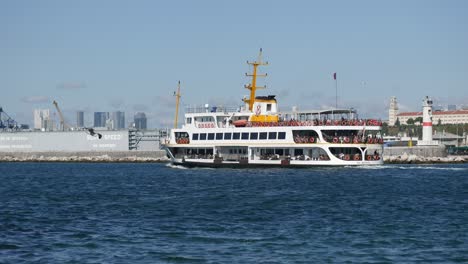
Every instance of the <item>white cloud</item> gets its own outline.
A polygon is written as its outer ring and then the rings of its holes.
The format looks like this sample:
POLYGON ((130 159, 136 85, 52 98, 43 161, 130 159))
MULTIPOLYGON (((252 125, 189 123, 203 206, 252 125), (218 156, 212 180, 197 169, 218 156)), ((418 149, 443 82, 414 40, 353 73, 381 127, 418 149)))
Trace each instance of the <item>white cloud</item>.
POLYGON ((152 102, 157 106, 161 106, 165 108, 172 107, 172 109, 175 105, 175 102, 176 100, 174 96, 157 96, 153 98, 152 102))
POLYGON ((57 85, 57 89, 64 90, 78 90, 83 89, 87 87, 85 83, 81 82, 62 82, 57 85))
POLYGON ((21 99, 22 102, 33 104, 43 103, 47 103, 51 101, 51 99, 49 97, 45 96, 26 96, 21 99))
POLYGON ((124 100, 120 98, 116 99, 114 99, 109 102, 109 105, 112 107, 116 109, 121 109, 125 104, 124 100))
POLYGON ((149 111, 149 107, 147 105, 141 104, 134 104, 136 105, 132 105, 134 106, 132 107, 134 111, 139 112, 144 112, 149 111))

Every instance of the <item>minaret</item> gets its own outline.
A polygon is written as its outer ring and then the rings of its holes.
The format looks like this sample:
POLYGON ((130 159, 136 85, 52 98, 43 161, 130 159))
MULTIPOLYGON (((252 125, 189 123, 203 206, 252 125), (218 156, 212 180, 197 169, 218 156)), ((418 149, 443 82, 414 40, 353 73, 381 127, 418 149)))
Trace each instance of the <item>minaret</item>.
POLYGON ((432 138, 432 108, 433 102, 427 95, 423 101, 423 121, 422 140, 422 144, 418 143, 418 145, 433 145, 432 138))
POLYGON ((395 126, 395 124, 397 119, 398 109, 397 100, 395 96, 393 96, 390 98, 389 115, 389 126, 395 126))

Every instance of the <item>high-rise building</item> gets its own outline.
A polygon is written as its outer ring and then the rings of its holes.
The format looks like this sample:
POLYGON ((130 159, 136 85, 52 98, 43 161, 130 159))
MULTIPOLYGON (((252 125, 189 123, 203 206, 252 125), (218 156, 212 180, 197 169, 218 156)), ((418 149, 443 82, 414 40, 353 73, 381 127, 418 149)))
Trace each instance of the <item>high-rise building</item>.
POLYGON ((137 112, 134 116, 134 118, 135 128, 140 129, 147 129, 147 119, 145 113, 141 112, 137 112))
POLYGON ((397 122, 398 107, 397 100, 395 96, 394 96, 390 98, 389 115, 389 126, 395 126, 396 120, 397 122))
POLYGON ((112 118, 111 118, 113 122, 113 129, 123 129, 126 127, 125 124, 125 112, 117 111, 112 113, 112 118))
POLYGON ((54 120, 50 119, 43 119, 42 122, 41 126, 41 130, 46 131, 52 131, 56 130, 56 124, 54 120))
POLYGON ((94 112, 94 127, 106 127, 106 122, 108 118, 109 120, 109 113, 107 112, 94 112))
POLYGON ((77 127, 84 127, 84 112, 82 111, 77 111, 77 127))
POLYGON ((455 105, 448 105, 448 106, 447 110, 450 111, 456 111, 457 110, 457 106, 455 105))
POLYGON ((44 128, 44 124, 47 124, 47 121, 50 120, 50 110, 48 109, 35 109, 34 112, 34 129, 42 129, 44 128))
POLYGON ((440 105, 433 105, 432 109, 433 109, 434 112, 440 111, 444 111, 444 107, 443 106, 439 104, 440 105))

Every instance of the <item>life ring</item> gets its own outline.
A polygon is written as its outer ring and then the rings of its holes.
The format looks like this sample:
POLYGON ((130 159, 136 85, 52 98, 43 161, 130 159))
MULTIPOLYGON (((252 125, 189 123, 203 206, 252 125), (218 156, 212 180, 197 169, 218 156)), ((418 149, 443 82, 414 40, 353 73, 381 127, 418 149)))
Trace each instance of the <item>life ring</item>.
POLYGON ((336 137, 333 138, 333 143, 338 143, 338 138, 336 137))
POLYGON ((344 160, 349 160, 350 158, 349 154, 347 154, 344 156, 344 160))
POLYGON ((347 124, 347 121, 344 120, 340 123, 344 126, 348 125, 347 124))
POLYGON ((367 142, 368 144, 372 144, 373 143, 373 139, 371 138, 369 138, 367 142))
POLYGON ((356 144, 360 143, 359 142, 359 139, 356 137, 353 138, 353 143, 356 144))
POLYGON ((310 137, 309 141, 310 143, 314 143, 315 142, 315 138, 314 137, 310 137))
POLYGON ((360 160, 360 155, 354 155, 354 160, 356 161, 360 160))
POLYGON ((369 161, 372 160, 372 156, 370 155, 369 155, 365 158, 369 161))
POLYGON ((374 155, 373 159, 374 157, 374 160, 379 160, 381 158, 377 155, 374 155))
POLYGON ((316 126, 317 126, 317 121, 313 121, 313 125, 316 126))
POLYGON ((344 137, 343 141, 346 143, 349 143, 350 141, 349 137, 344 137))

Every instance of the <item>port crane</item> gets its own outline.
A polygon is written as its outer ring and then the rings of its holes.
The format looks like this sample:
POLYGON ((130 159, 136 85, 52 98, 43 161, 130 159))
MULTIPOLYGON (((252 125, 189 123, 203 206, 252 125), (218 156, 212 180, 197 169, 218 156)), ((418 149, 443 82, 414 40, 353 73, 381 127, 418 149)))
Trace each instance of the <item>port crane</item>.
POLYGON ((10 117, 6 112, 4 112, 2 107, 0 107, 0 129, 12 129, 18 127, 17 124, 17 122, 10 117))
POLYGON ((70 128, 70 126, 66 123, 62 112, 58 105, 58 104, 54 99, 53 103, 59 115, 60 121, 60 130, 64 131, 65 129, 69 130, 70 128))
MULTIPOLYGON (((59 115, 60 121, 60 130, 65 131, 63 130, 68 130, 72 127, 66 123, 62 112, 58 105, 58 104, 54 99, 53 103, 59 115)), ((95 132, 96 131, 92 128, 86 128, 86 127, 84 128, 88 134, 92 136, 97 137, 100 139, 102 138, 102 134, 95 132)))

